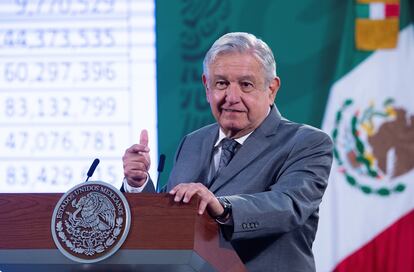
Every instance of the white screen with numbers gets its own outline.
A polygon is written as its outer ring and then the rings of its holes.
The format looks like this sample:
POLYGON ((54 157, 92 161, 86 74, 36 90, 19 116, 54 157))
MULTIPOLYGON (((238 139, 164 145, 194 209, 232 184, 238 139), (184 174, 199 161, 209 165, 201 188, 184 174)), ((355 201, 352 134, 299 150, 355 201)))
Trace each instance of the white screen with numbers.
POLYGON ((99 158, 100 162, 91 180, 102 180, 120 188, 123 178, 122 157, 126 148, 139 141, 140 129, 148 128, 153 170, 157 162, 156 93, 155 0, 1 0, 0 5, 0 192, 63 192, 86 179, 86 173, 94 158, 99 158))

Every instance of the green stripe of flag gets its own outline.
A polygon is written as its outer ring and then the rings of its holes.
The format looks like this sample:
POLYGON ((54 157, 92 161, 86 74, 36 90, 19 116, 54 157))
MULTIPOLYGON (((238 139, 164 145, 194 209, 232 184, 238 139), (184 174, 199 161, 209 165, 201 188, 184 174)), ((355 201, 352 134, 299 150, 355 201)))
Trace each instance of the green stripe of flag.
POLYGON ((357 4, 356 7, 356 17, 359 18, 369 18, 369 4, 357 4))

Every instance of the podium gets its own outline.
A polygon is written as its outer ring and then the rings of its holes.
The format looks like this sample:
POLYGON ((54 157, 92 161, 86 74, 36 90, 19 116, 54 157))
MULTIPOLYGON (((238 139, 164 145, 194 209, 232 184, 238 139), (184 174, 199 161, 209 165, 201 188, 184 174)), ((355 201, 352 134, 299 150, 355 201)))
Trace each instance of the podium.
POLYGON ((51 220, 54 208, 62 194, 0 194, 0 272, 25 271, 57 271, 61 272, 68 271, 175 271, 183 272, 190 271, 247 271, 230 244, 220 236, 217 223, 206 214, 201 216, 197 214, 197 199, 193 199, 189 204, 175 203, 169 194, 125 194, 131 210, 131 224, 128 236, 121 248, 113 255, 106 259, 97 263, 87 264, 78 263, 67 258, 59 251, 54 243, 51 233, 51 220))

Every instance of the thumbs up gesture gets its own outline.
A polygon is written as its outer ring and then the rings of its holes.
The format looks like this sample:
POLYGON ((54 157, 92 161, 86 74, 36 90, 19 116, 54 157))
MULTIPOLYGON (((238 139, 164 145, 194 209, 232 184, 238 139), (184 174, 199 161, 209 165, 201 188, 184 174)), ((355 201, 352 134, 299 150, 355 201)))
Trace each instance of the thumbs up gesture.
POLYGON ((127 181, 130 186, 135 187, 139 187, 143 186, 147 179, 148 175, 148 171, 150 167, 150 160, 148 142, 148 133, 145 129, 141 131, 140 137, 139 144, 135 144, 126 150, 124 155, 122 159, 123 161, 124 174, 127 181))

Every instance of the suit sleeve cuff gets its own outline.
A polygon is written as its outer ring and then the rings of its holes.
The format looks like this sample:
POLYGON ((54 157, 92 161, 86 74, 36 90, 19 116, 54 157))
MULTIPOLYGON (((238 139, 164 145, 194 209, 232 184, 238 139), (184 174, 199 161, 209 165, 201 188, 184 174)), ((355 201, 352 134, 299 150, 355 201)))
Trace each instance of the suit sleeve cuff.
POLYGON ((233 217, 231 214, 228 218, 224 219, 215 219, 218 224, 226 226, 233 226, 234 224, 233 217))
POLYGON ((141 193, 143 191, 149 180, 149 176, 148 174, 145 183, 140 187, 134 187, 128 184, 127 180, 124 176, 123 182, 123 185, 125 192, 130 193, 141 193))

